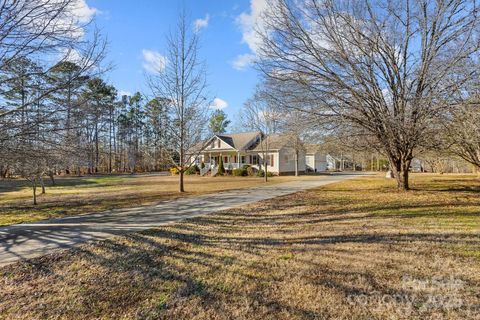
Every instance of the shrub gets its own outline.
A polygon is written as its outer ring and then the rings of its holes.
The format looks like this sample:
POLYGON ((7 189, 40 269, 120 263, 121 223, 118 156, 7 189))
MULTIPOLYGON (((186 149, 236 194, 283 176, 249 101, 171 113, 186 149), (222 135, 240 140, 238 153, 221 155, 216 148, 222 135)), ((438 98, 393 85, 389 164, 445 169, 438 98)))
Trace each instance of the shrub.
POLYGON ((249 165, 246 169, 246 171, 248 176, 254 176, 254 169, 250 166, 249 165))
POLYGON ((171 167, 170 170, 171 175, 178 175, 179 173, 179 171, 177 167, 171 167))
POLYGON ((185 174, 188 175, 194 175, 200 172, 200 170, 198 166, 198 164, 197 166, 196 164, 192 166, 185 171, 185 174))
MULTIPOLYGON (((257 176, 260 177, 264 177, 265 173, 266 172, 262 169, 260 169, 259 171, 258 169, 257 176)), ((272 172, 267 172, 267 177, 272 177, 274 176, 272 172)))
POLYGON ((250 168, 252 167, 248 164, 244 164, 241 168, 245 170, 248 170, 246 169, 250 168))
POLYGON ((248 174, 246 169, 240 168, 238 169, 234 169, 232 173, 233 173, 233 176, 247 176, 247 174, 248 174))
POLYGON ((205 163, 202 161, 200 168, 203 169, 205 168, 205 163))
POLYGON ((220 175, 224 175, 225 173, 225 168, 224 166, 222 157, 220 157, 219 161, 217 174, 220 175))

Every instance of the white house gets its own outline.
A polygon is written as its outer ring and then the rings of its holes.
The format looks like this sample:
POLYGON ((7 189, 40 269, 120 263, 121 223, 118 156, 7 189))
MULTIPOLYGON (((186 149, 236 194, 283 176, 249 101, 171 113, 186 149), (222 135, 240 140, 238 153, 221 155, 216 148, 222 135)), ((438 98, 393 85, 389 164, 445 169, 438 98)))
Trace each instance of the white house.
POLYGON ((306 162, 306 170, 310 172, 321 172, 327 170, 327 155, 321 152, 319 145, 313 144, 305 144, 306 162))
MULTIPOLYGON (((233 170, 247 164, 258 170, 267 166, 267 171, 278 175, 287 174, 291 174, 295 172, 295 164, 296 154, 294 146, 287 137, 277 134, 266 136, 259 132, 244 132, 246 133, 224 134, 219 134, 215 135, 203 143, 201 150, 195 160, 196 164, 205 163, 205 170, 202 170, 202 175, 211 170, 215 172, 219 162, 221 156, 226 170, 233 170)), ((305 172, 306 168, 305 161, 305 154, 302 149, 298 154, 298 172, 305 172)))

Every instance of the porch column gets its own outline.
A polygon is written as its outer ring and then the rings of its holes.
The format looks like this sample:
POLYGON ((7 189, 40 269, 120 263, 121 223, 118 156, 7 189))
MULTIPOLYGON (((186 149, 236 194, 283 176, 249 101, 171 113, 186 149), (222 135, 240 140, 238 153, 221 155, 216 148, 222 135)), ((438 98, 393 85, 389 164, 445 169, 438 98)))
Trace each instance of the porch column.
POLYGON ((238 150, 237 155, 237 163, 239 169, 240 167, 240 153, 238 150))

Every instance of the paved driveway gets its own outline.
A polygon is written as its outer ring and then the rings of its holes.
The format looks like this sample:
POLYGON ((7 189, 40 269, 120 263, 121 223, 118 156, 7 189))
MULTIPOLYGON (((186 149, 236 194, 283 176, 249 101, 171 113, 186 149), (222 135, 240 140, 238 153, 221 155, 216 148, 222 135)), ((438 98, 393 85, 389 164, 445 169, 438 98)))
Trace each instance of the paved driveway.
POLYGON ((40 256, 51 252, 57 249, 68 248, 85 241, 107 239, 123 233, 143 230, 184 219, 252 203, 340 181, 357 177, 362 174, 339 174, 320 176, 316 179, 301 181, 296 181, 260 187, 232 190, 219 193, 188 197, 176 200, 162 202, 156 205, 125 209, 120 209, 99 213, 75 216, 49 220, 35 223, 26 223, 0 228, 0 266, 12 263, 18 260, 40 256))

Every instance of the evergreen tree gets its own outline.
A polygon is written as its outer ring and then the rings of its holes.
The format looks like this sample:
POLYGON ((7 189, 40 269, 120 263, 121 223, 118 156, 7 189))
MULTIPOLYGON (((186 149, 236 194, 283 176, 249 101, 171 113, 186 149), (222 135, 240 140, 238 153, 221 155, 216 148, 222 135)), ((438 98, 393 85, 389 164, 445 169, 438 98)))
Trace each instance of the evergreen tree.
POLYGON ((231 121, 227 119, 227 115, 221 110, 216 110, 212 115, 209 121, 209 126, 208 124, 209 131, 213 134, 221 134, 226 132, 226 129, 231 122, 231 121))
POLYGON ((217 171, 219 175, 223 175, 225 174, 225 170, 224 166, 223 159, 224 158, 220 157, 218 167, 218 171, 217 171))

